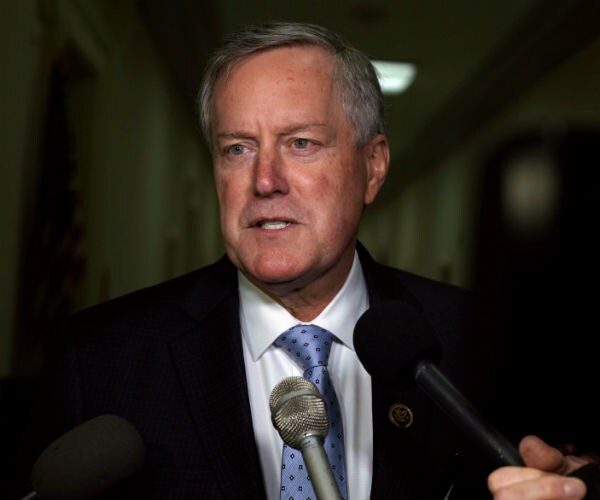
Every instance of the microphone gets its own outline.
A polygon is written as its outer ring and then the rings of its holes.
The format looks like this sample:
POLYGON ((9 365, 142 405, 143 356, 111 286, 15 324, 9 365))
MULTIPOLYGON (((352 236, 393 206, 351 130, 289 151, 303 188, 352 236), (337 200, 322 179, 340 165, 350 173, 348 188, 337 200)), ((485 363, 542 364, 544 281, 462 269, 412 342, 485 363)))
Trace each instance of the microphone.
POLYGON ((34 463, 30 478, 34 491, 21 500, 39 498, 45 500, 85 500, 95 498, 111 487, 141 470, 145 457, 145 447, 142 439, 135 427, 125 419, 116 415, 107 414, 98 416, 79 425, 57 439, 44 450, 34 463))
POLYGON ((291 376, 284 379, 275 386, 270 395, 269 404, 272 422, 281 437, 286 444, 300 451, 306 464, 312 485, 319 500, 342 500, 326 454, 323 447, 323 442, 329 431, 329 421, 326 404, 318 388, 306 378, 298 376, 291 376))
POLYGON ((409 304, 396 301, 385 301, 368 309, 359 319, 355 327, 353 340, 355 349, 359 359, 365 368, 375 379, 404 388, 416 383, 496 464, 500 466, 507 465, 516 465, 523 466, 523 462, 516 447, 494 428, 485 421, 477 410, 436 365, 441 357, 441 345, 433 329, 422 313, 409 304))

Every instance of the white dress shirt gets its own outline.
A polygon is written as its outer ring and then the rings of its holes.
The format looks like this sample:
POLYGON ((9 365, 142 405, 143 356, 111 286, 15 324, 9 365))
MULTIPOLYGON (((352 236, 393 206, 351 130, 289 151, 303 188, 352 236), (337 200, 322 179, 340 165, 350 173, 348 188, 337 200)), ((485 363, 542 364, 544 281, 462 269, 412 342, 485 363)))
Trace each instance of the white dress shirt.
MULTIPOLYGON (((372 479, 373 445, 371 379, 359 361, 353 347, 353 333, 356 322, 369 305, 366 285, 358 257, 356 252, 352 267, 344 285, 328 306, 310 322, 328 330, 339 339, 332 347, 328 364, 328 369, 340 403, 344 428, 345 460, 349 500, 369 500, 372 479)), ((293 317, 289 312, 253 285, 238 270, 240 301, 240 317, 245 365, 255 438, 257 443, 268 500, 279 500, 282 451, 283 441, 272 424, 268 402, 272 389, 284 378, 293 375, 302 375, 302 371, 283 350, 273 345, 276 338, 287 329, 302 322, 293 317)))

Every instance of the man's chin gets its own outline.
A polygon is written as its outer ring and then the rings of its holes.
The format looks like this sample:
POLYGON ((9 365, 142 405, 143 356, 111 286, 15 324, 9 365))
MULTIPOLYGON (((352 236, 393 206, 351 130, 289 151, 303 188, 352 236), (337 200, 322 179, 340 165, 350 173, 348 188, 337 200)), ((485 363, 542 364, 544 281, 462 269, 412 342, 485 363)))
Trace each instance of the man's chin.
POLYGON ((304 256, 288 249, 280 249, 274 248, 267 251, 257 252, 249 258, 240 259, 241 267, 246 274, 263 283, 271 285, 278 285, 292 282, 300 278, 305 274, 314 266, 314 262, 312 262, 304 256))

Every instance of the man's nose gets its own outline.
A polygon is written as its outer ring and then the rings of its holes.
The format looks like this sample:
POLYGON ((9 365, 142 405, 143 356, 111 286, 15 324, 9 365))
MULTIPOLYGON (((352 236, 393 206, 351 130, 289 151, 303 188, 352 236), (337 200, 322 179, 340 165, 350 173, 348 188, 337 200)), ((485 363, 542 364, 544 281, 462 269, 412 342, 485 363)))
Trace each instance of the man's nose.
POLYGON ((255 173, 255 193, 259 196, 270 196, 276 193, 284 194, 288 192, 288 186, 286 172, 286 167, 284 161, 276 148, 260 148, 259 153, 256 158, 255 173))

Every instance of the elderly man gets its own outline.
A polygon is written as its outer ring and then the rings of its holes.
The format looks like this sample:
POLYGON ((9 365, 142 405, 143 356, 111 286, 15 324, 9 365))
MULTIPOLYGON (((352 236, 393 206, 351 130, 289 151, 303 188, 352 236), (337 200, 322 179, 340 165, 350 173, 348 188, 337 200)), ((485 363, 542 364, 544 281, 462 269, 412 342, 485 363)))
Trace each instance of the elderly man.
MULTIPOLYGON (((104 413, 121 415, 136 426, 147 448, 146 465, 140 481, 150 498, 251 499, 316 499, 301 456, 283 442, 270 421, 269 398, 272 389, 286 376, 318 372, 317 386, 327 379, 335 436, 325 446, 341 496, 347 500, 386 499, 485 498, 486 476, 492 469, 446 417, 417 387, 393 387, 369 376, 353 348, 353 329, 364 311, 386 300, 409 305, 427 318, 443 348, 442 369, 463 388, 476 378, 468 367, 469 292, 377 264, 356 240, 362 213, 380 191, 388 171, 389 151, 383 124, 383 102, 376 75, 367 57, 321 26, 293 23, 271 23, 234 33, 211 59, 199 94, 202 125, 213 155, 222 233, 227 255, 214 264, 168 282, 115 299, 77 314, 68 327, 73 337, 65 372, 67 428, 104 413), (318 354, 326 347, 331 350, 317 369, 292 358, 318 354), (324 340, 309 355, 295 354, 297 347, 321 336, 324 340), (410 422, 392 422, 388 416, 391 407, 410 413, 410 422)), ((489 477, 489 488, 497 499, 583 499, 586 487, 580 479, 563 475, 580 463, 530 436, 520 446, 527 466, 499 468, 489 477)))

